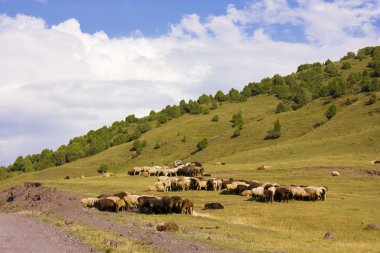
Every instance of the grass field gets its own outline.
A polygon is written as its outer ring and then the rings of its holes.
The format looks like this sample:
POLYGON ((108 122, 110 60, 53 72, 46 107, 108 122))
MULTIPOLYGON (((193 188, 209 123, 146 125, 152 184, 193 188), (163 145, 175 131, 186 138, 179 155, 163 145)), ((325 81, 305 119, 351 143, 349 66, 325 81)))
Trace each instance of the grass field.
POLYGON ((246 103, 224 104, 208 115, 191 116, 187 115, 183 116, 144 134, 143 138, 148 144, 141 155, 132 159, 131 144, 125 144, 111 148, 97 155, 58 167, 13 177, 0 182, 0 191, 27 181, 39 181, 48 186, 84 195, 95 196, 101 193, 124 191, 142 194, 146 186, 153 184, 156 179, 129 176, 125 173, 135 166, 172 164, 174 160, 199 161, 203 162, 206 171, 217 177, 275 182, 286 185, 294 184, 329 186, 327 201, 307 202, 291 201, 287 204, 277 203, 269 204, 247 201, 245 197, 220 195, 216 192, 195 191, 167 193, 195 199, 195 216, 178 215, 143 215, 131 213, 123 213, 111 218, 119 222, 134 222, 140 224, 176 221, 187 233, 179 232, 178 235, 190 240, 200 240, 227 249, 234 249, 246 252, 272 252, 276 251, 297 252, 380 252, 380 230, 368 231, 364 229, 368 223, 380 223, 380 199, 378 191, 380 184, 380 177, 367 175, 361 172, 365 169, 380 170, 380 165, 371 165, 370 160, 380 159, 380 102, 368 106, 364 105, 368 98, 365 94, 358 94, 358 101, 350 105, 344 105, 347 96, 334 101, 338 108, 338 114, 328 122, 323 114, 331 103, 325 99, 315 100, 299 110, 276 114, 274 111, 279 101, 273 96, 262 95, 251 98, 246 103), (240 137, 231 138, 233 131, 230 121, 233 113, 242 112, 245 124, 240 137), (276 140, 264 140, 265 132, 272 128, 276 119, 280 120, 282 127, 282 137, 276 140), (108 164, 109 170, 117 173, 117 177, 105 178, 98 175, 96 171, 101 164, 108 164), (207 211, 201 210, 205 202, 219 202, 226 206, 224 210, 207 211), (209 144, 205 150, 192 154, 198 142, 203 138, 208 138, 209 144), (322 240, 327 230, 336 234, 336 240, 330 241, 322 240), (270 165, 272 169, 265 171, 256 170, 262 163, 270 165), (330 172, 337 169, 341 172, 342 177, 331 177, 330 172), (214 114, 219 114, 220 122, 210 122, 214 114), (160 149, 153 149, 156 142, 162 143, 160 149), (226 165, 214 165, 222 160, 226 165), (80 174, 86 176, 84 180, 79 179, 80 174), (186 143, 180 140, 186 135, 186 143), (70 180, 62 179, 68 175, 70 180), (319 123, 323 123, 318 127, 314 126, 319 123))

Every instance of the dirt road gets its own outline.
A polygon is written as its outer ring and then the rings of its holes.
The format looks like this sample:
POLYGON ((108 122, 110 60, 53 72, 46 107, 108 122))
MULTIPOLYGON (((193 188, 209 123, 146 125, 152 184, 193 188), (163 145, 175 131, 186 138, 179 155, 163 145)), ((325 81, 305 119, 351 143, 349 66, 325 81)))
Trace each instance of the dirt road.
POLYGON ((91 249, 83 246, 79 240, 67 234, 63 230, 44 223, 36 219, 27 217, 21 215, 0 213, 0 252, 5 253, 10 253, 21 252, 25 253, 46 252, 60 252, 64 253, 73 252, 91 252, 91 249))

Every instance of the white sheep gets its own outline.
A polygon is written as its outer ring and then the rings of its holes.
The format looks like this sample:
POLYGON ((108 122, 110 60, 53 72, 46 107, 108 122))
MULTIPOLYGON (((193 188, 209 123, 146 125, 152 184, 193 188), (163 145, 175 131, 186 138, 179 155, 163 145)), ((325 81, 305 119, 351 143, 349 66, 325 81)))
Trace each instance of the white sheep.
POLYGON ((97 203, 99 199, 97 198, 82 198, 81 201, 82 206, 84 207, 88 207, 90 208, 95 207, 95 206, 97 203))
POLYGON ((331 174, 333 176, 340 176, 340 173, 337 171, 332 171, 331 174))

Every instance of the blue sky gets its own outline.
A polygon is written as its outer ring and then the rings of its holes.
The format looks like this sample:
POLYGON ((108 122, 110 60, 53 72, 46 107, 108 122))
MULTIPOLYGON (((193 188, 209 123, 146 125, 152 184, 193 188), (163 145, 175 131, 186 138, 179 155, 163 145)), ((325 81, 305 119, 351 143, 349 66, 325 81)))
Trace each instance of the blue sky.
POLYGON ((45 148, 56 150, 60 145, 68 143, 70 139, 122 119, 133 113, 139 116, 147 115, 151 109, 159 110, 170 104, 176 104, 182 99, 197 99, 202 93, 215 94, 217 90, 241 89, 246 84, 276 74, 286 75, 295 71, 300 64, 319 61, 323 62, 327 59, 337 60, 349 51, 356 51, 362 47, 380 45, 380 2, 376 0, 353 1, 345 0, 328 1, 282 0, 233 1, 219 0, 138 0, 0 0, 0 95, 0 165, 9 165, 20 155, 38 153, 45 148))
POLYGON ((103 30, 110 36, 115 37, 126 36, 137 30, 141 31, 145 36, 156 36, 167 32, 170 24, 178 23, 185 14, 197 13, 203 19, 210 15, 220 15, 224 13, 228 4, 233 4, 237 7, 242 8, 248 1, 240 0, 159 0, 57 0, 6 0, 1 2, 0 12, 13 16, 19 13, 33 16, 42 17, 48 25, 58 24, 68 19, 73 18, 77 19, 81 25, 82 31, 88 33, 93 33, 99 30, 103 30))

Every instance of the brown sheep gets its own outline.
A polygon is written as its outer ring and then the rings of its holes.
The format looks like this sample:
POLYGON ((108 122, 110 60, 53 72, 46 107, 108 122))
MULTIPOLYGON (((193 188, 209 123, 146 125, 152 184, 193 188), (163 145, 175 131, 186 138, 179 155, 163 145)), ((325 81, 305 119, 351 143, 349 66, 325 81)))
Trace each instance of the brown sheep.
POLYGON ((110 199, 101 199, 97 202, 96 207, 101 211, 109 211, 111 212, 116 210, 116 205, 114 201, 110 199))
POLYGON ((126 204, 124 200, 125 199, 120 199, 116 201, 115 210, 117 212, 122 211, 126 211, 126 204))
POLYGON ((194 203, 194 201, 190 199, 186 199, 184 200, 183 200, 181 208, 181 213, 183 214, 187 214, 192 215, 193 211, 194 203))

